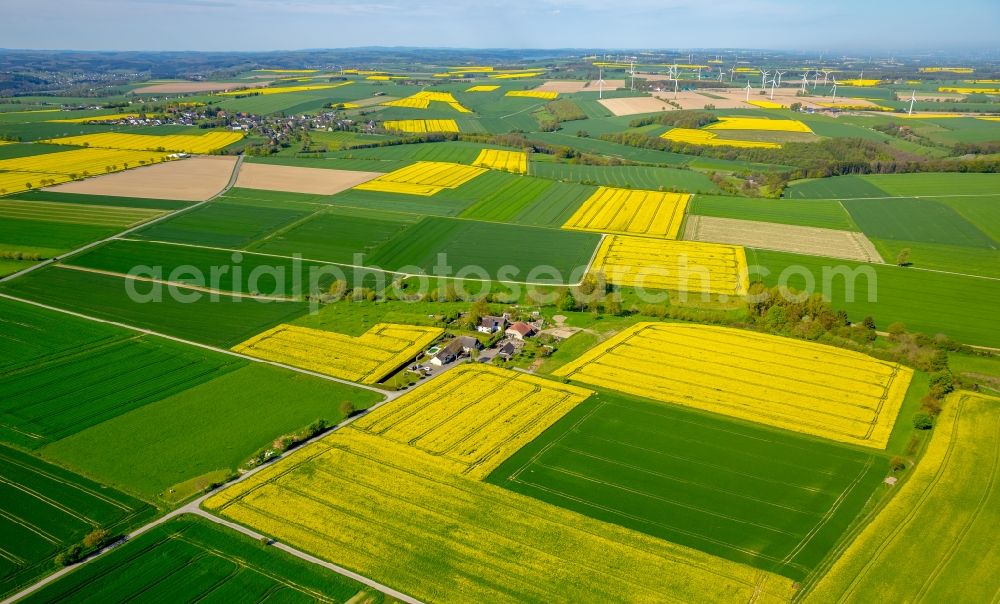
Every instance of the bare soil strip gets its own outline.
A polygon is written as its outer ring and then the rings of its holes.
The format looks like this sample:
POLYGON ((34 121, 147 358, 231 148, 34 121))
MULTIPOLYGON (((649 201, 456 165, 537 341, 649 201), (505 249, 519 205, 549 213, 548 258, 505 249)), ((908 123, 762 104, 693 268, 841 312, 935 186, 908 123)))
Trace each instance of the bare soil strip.
POLYGON ((875 263, 883 263, 881 256, 864 234, 856 232, 734 219, 688 215, 684 235, 685 240, 741 245, 749 247, 875 263))
POLYGON ((236 160, 236 156, 199 156, 96 177, 55 186, 47 190, 58 192, 129 197, 191 201, 204 201, 219 193, 228 183, 236 160))
POLYGON ((133 90, 132 93, 137 94, 154 94, 204 92, 223 91, 239 89, 257 85, 257 83, 243 82, 222 82, 206 81, 204 82, 174 82, 158 84, 154 84, 133 90))
MULTIPOLYGON (((616 116, 632 115, 636 114, 657 112, 673 110, 674 108, 662 99, 651 97, 625 97, 621 98, 602 99, 597 102, 603 105, 616 116)), ((709 100, 703 97, 703 105, 709 100)))
POLYGON ((381 173, 290 166, 266 164, 243 163, 235 186, 242 188, 269 190, 328 195, 334 194, 381 176, 381 173))

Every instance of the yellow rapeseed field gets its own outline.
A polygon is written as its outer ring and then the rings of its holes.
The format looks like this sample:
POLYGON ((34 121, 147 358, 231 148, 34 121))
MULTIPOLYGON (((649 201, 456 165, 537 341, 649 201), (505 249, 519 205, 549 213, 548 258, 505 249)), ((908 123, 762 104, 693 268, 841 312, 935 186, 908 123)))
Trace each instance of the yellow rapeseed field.
POLYGON ((776 102, 768 100, 748 100, 748 104, 761 108, 768 109, 781 109, 786 108, 786 105, 776 102))
POLYGON ((420 450, 424 452, 453 462, 463 475, 477 479, 483 479, 511 455, 536 437, 571 409, 592 395, 590 390, 481 364, 466 364, 450 371, 445 375, 354 422, 352 427, 420 450))
POLYGON ((974 72, 974 68, 968 67, 922 67, 918 69, 922 73, 936 73, 947 72, 959 74, 970 74, 974 72))
MULTIPOLYGON (((815 102, 813 103, 819 106, 829 108, 835 108, 843 110, 858 111, 882 111, 889 112, 894 111, 893 108, 871 103, 870 105, 847 102, 837 102, 815 102)), ((905 113, 898 116, 906 117, 905 113)))
POLYGON ((168 160, 169 154, 161 152, 88 148, 43 154, 4 160, 0 160, 0 171, 12 171, 36 173, 62 174, 77 177, 93 176, 168 160))
POLYGON ((477 85, 471 87, 466 90, 466 92, 491 92, 496 90, 500 88, 500 85, 477 85))
POLYGON ((527 172, 528 161, 526 152, 511 151, 491 149, 483 149, 476 158, 472 165, 477 166, 523 174, 527 172))
POLYGON ((615 389, 656 400, 678 404, 842 442, 882 449, 887 443, 912 376, 912 370, 895 363, 878 360, 856 352, 800 340, 723 327, 684 324, 640 323, 614 336, 555 372, 558 376, 615 389))
POLYGON ((355 189, 362 190, 428 196, 434 195, 444 189, 455 188, 487 171, 485 168, 442 162, 421 161, 408 166, 383 175, 373 180, 357 185, 355 189))
POLYGON ((997 586, 995 573, 1000 561, 995 534, 1000 517, 1000 491, 996 487, 998 470, 997 453, 1000 448, 1000 399, 970 392, 957 391, 948 396, 932 432, 925 452, 897 492, 889 502, 846 548, 803 600, 808 603, 929 602, 990 602, 996 600, 997 586))
MULTIPOLYGON (((969 117, 967 115, 959 113, 926 112, 914 112, 912 115, 905 113, 898 114, 893 116, 894 118, 909 119, 943 119, 969 117)), ((988 118, 979 118, 983 120, 988 118)))
POLYGON ((376 383, 422 351, 444 332, 439 328, 383 323, 377 323, 359 337, 287 324, 277 326, 234 346, 232 350, 255 357, 298 367, 341 378, 364 383, 376 383))
POLYGON ((441 460, 392 441, 347 428, 308 446, 207 500, 205 506, 220 515, 402 591, 422 601, 467 603, 618 602, 743 602, 772 603, 789 601, 795 590, 791 580, 585 516, 497 486, 453 474, 441 460))
POLYGON ((456 121, 452 119, 430 119, 428 120, 387 120, 383 122, 383 126, 386 130, 410 133, 441 132, 459 132, 459 128, 456 121))
POLYGON ((873 87, 877 86, 881 81, 877 79, 846 79, 838 82, 838 84, 842 86, 861 87, 873 87))
POLYGON ((599 187, 561 227, 565 229, 653 236, 673 239, 677 237, 690 198, 689 194, 684 194, 606 187, 599 187))
POLYGON ((421 91, 410 96, 382 103, 382 105, 389 106, 422 109, 428 109, 430 102, 441 102, 462 113, 472 113, 469 109, 461 105, 450 92, 421 91))
POLYGON ((511 97, 520 97, 535 98, 547 100, 555 100, 558 96, 558 92, 539 90, 512 90, 506 92, 504 96, 511 97))
POLYGON ((687 144, 705 146, 726 146, 744 148, 781 148, 781 143, 762 141, 752 141, 720 138, 715 134, 706 130, 682 128, 674 128, 660 135, 663 139, 687 144))
POLYGON ((254 72, 269 73, 299 73, 303 74, 310 73, 315 73, 320 70, 314 69, 255 69, 254 72))
POLYGON ((944 87, 939 87, 937 91, 944 92, 949 92, 966 95, 973 94, 995 95, 1000 94, 1000 88, 993 87, 993 88, 958 87, 953 87, 948 86, 944 87))
POLYGON ((710 130, 757 130, 812 133, 810 127, 799 120, 740 117, 718 117, 719 121, 705 127, 710 130))
POLYGON ((51 173, 45 173, 18 171, 12 172, 0 171, 0 196, 22 192, 28 190, 49 186, 69 181, 71 179, 68 175, 51 173))
POLYGON ((215 93, 220 96, 268 95, 333 89, 352 84, 352 80, 333 84, 320 84, 296 86, 266 87, 249 88, 237 90, 215 93))
POLYGON ((57 123, 82 123, 95 122, 116 121, 130 119, 138 119, 144 116, 148 118, 162 117, 157 114, 123 113, 117 114, 111 114, 96 116, 76 118, 58 119, 47 120, 48 122, 57 123))
POLYGON ((379 75, 369 75, 365 77, 366 80, 377 81, 387 81, 391 79, 389 75, 379 75))
POLYGON ((489 78, 498 79, 511 79, 534 78, 544 75, 544 71, 538 71, 536 72, 510 73, 500 73, 488 75, 489 78))
POLYGON ((207 154, 227 146, 242 139, 243 133, 224 131, 213 131, 202 135, 145 135, 122 133, 105 133, 89 134, 51 139, 42 142, 64 145, 84 146, 93 148, 120 149, 124 150, 180 152, 194 154, 207 154))
POLYGON ((748 289, 748 269, 744 249, 740 246, 617 235, 608 235, 603 239, 590 271, 602 273, 609 283, 625 286, 734 296, 745 295, 748 289))

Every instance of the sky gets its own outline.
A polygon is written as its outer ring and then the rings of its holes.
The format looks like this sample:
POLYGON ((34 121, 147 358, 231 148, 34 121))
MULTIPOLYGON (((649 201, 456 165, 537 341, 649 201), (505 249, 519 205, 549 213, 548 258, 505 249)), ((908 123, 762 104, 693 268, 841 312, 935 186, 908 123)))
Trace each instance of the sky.
POLYGON ((987 51, 995 55, 1000 44, 1000 0, 962 0, 936 1, 836 0, 821 2, 806 0, 346 0, 0 0, 0 15, 3 23, 0 47, 33 49, 258 51, 369 46, 407 46, 477 48, 757 48, 858 53, 880 51, 895 53, 925 50, 987 51))

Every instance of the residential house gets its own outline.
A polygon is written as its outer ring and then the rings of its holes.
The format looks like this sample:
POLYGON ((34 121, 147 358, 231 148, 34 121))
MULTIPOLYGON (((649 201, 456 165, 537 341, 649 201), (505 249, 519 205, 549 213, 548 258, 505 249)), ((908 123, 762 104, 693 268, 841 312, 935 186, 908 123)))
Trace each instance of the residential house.
POLYGON ((505 330, 505 335, 519 340, 523 340, 534 335, 536 331, 535 327, 532 325, 523 321, 517 321, 505 330))
POLYGON ((505 330, 509 324, 509 315, 505 314, 501 316, 483 316, 476 330, 482 333, 491 334, 505 330))
POLYGON ((463 355, 468 355, 474 350, 480 350, 482 347, 481 343, 475 338, 471 336, 459 336, 452 340, 446 345, 430 360, 430 364, 437 366, 441 366, 453 362, 463 355))

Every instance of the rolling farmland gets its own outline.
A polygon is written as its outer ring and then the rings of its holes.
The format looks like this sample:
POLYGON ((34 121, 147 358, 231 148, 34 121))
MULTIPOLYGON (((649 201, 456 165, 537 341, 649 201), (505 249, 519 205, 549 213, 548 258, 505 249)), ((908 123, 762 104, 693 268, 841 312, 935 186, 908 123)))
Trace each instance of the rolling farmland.
POLYGON ((910 369, 894 363, 885 363, 861 354, 806 342, 790 341, 778 337, 718 327, 638 323, 556 371, 556 375, 585 384, 598 385, 649 398, 692 407, 838 441, 881 449, 885 448, 913 373, 910 369), (657 375, 657 368, 670 370, 667 375, 657 375))
POLYGON ((874 597, 896 600, 955 601, 986 601, 996 595, 995 579, 988 575, 999 561, 990 529, 998 520, 997 464, 1000 453, 1000 399, 961 391, 951 395, 935 429, 923 459, 897 495, 845 549, 829 571, 808 594, 806 602, 865 602, 874 597))
POLYGON ((569 413, 544 434, 510 458, 488 477, 489 482, 595 518, 796 579, 807 576, 831 549, 880 481, 886 462, 875 455, 846 450, 835 445, 725 419, 717 415, 696 413, 674 406, 602 391, 569 413))
POLYGON ((0 446, 0 490, 3 494, 0 510, 0 533, 3 545, 0 549, 0 595, 5 595, 44 574, 51 568, 53 557, 97 528, 113 531, 121 531, 150 517, 153 509, 138 500, 11 448, 0 446))
POLYGON ((152 530, 86 567, 28 597, 25 601, 32 604, 69 601, 82 598, 115 599, 132 597, 161 599, 170 601, 193 600, 224 602, 233 599, 284 602, 346 602, 356 595, 378 602, 376 594, 370 594, 360 584, 277 551, 261 549, 258 543, 194 516, 182 516, 152 530))
POLYGON ((341 334, 291 325, 281 325, 257 335, 233 347, 234 351, 265 359, 363 383, 375 383, 416 356, 443 334, 441 329, 380 323, 372 326, 370 330, 358 337, 345 336, 341 334))

